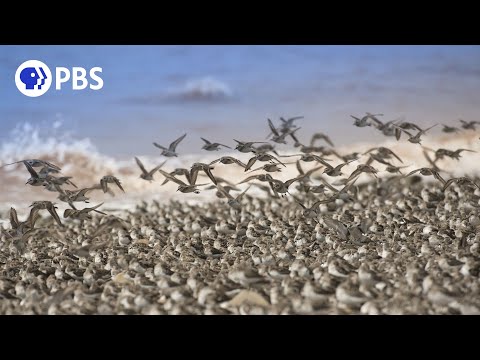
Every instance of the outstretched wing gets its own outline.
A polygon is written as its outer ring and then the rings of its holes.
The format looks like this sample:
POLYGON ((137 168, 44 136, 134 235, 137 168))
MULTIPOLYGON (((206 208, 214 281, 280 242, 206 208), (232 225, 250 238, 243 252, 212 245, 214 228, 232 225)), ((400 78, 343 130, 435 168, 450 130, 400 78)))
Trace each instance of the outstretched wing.
MULTIPOLYGON (((402 132, 405 132, 409 137, 413 137, 412 133, 411 133, 408 131, 394 124, 392 126, 396 129, 402 132)), ((401 137, 400 136, 399 134, 397 140, 401 137)))
POLYGON ((175 150, 179 143, 186 137, 187 133, 186 133, 180 137, 176 140, 170 144, 169 149, 171 151, 175 152, 175 150))
POLYGON ((320 181, 329 189, 333 192, 336 193, 339 191, 335 188, 322 177, 320 176, 315 178, 320 181))
POLYGON ((313 154, 309 155, 312 156, 315 160, 316 161, 320 163, 329 168, 333 167, 332 166, 326 162, 326 160, 317 155, 313 154))
POLYGON ((251 158, 250 158, 245 166, 245 170, 244 170, 245 172, 249 170, 257 160, 257 157, 255 156, 251 158))
POLYGON ((247 165, 245 164, 241 161, 237 159, 232 157, 231 160, 232 158, 232 162, 233 161, 240 166, 244 168, 246 168, 247 165))
POLYGON ((286 166, 286 165, 274 156, 269 154, 268 155, 270 158, 271 159, 275 160, 278 163, 284 166, 285 168, 286 166))
POLYGON ((284 183, 287 188, 293 183, 296 181, 297 181, 307 176, 306 174, 302 175, 301 175, 292 179, 290 179, 284 182, 284 183))
POLYGON ((427 131, 438 125, 439 124, 435 124, 426 129, 419 132, 425 134, 427 131))
POLYGON ((306 174, 305 173, 301 166, 300 161, 301 160, 297 160, 296 165, 296 167, 300 175, 306 174))
POLYGON ((108 190, 108 185, 107 181, 103 178, 100 180, 100 184, 103 191, 105 194, 108 190))
POLYGON ((243 192, 236 197, 236 200, 239 201, 240 201, 244 194, 250 189, 251 185, 249 185, 243 192))
POLYGON ((29 227, 32 228, 33 228, 36 221, 38 220, 39 216, 38 211, 39 213, 39 209, 34 206, 33 206, 29 214, 27 221, 29 223, 29 227))
POLYGON ((279 118, 284 122, 289 123, 287 124, 292 124, 295 120, 304 118, 304 116, 297 116, 289 118, 286 121, 283 117, 279 118))
POLYGON ((225 197, 229 199, 234 199, 232 195, 230 195, 228 191, 226 191, 224 187, 219 184, 216 184, 216 186, 219 192, 225 197))
POLYGON ((120 180, 117 178, 115 177, 113 178, 116 185, 117 185, 124 193, 125 191, 121 185, 120 180))
MULTIPOLYGON (((71 185, 75 187, 76 188, 77 188, 79 187, 75 185, 71 180, 67 179, 66 182, 66 183, 71 185)), ((71 178, 70 176, 69 178, 71 178)))
POLYGON ((432 160, 425 149, 422 151, 424 156, 427 161, 432 167, 434 169, 439 169, 437 165, 436 166, 436 162, 438 159, 434 161, 432 160))
POLYGON ((278 137, 279 135, 278 131, 277 130, 274 126, 271 120, 269 118, 268 120, 268 124, 273 134, 278 137))
POLYGON ((55 209, 56 209, 54 205, 52 203, 51 205, 47 207, 48 212, 50 213, 57 223, 61 226, 63 226, 63 224, 61 222, 60 218, 57 213, 55 209))
POLYGON ((198 173, 200 169, 197 167, 193 167, 190 171, 188 180, 190 185, 195 185, 197 179, 198 173))
POLYGON ((208 167, 204 167, 204 171, 207 175, 212 181, 216 186, 217 184, 217 180, 214 176, 211 171, 211 169, 208 165, 208 167))
POLYGON ((167 179, 174 182, 179 185, 184 186, 188 186, 184 182, 170 174, 166 172, 161 169, 159 169, 158 172, 159 172, 167 179))
POLYGON ((12 229, 16 229, 19 225, 18 216, 16 211, 15 208, 11 207, 9 217, 10 217, 10 221, 12 229))
POLYGON ((334 147, 334 145, 330 138, 325 134, 321 133, 316 133, 312 136, 311 140, 310 145, 313 146, 316 139, 322 139, 326 141, 330 146, 334 147))
POLYGON ((136 157, 135 156, 135 160, 137 164, 141 170, 143 174, 148 174, 148 173, 142 162, 136 157))
POLYGON ((23 161, 24 164, 29 172, 31 176, 31 177, 35 178, 39 178, 38 174, 33 168, 27 161, 23 161))
POLYGON ((168 160, 166 160, 159 165, 151 170, 148 174, 149 176, 153 176, 153 174, 159 170, 166 162, 168 160))
POLYGON ((389 149, 384 147, 383 150, 385 151, 396 158, 397 159, 402 163, 403 163, 403 162, 400 157, 396 155, 393 151, 389 149))
MULTIPOLYGON (((341 170, 343 167, 354 161, 355 160, 350 160, 348 161, 343 163, 336 166, 335 169, 341 170)), ((330 165, 329 165, 330 167, 332 166, 330 165)))
POLYGON ((258 180, 263 181, 259 179, 266 177, 263 175, 265 174, 260 174, 262 175, 253 175, 246 178, 237 184, 240 184, 251 181, 252 180, 258 180))
POLYGON ((403 177, 407 177, 413 175, 413 174, 418 172, 422 170, 424 168, 421 168, 414 170, 409 173, 403 177))
POLYGON ((98 210, 95 210, 104 204, 103 202, 99 204, 93 207, 89 208, 82 209, 81 212, 82 212, 86 211, 84 212, 94 211, 101 214, 106 215, 107 215, 107 214, 98 210))
POLYGON ((300 144, 300 142, 296 136, 295 136, 294 132, 290 132, 289 134, 295 142, 296 144, 300 144))
POLYGON ((212 143, 206 139, 202 137, 201 138, 207 145, 211 145, 212 143))
POLYGON ((313 173, 323 168, 323 166, 317 166, 319 167, 315 167, 309 170, 304 174, 306 178, 307 177, 309 176, 313 173))
POLYGON ((437 171, 433 170, 431 171, 435 179, 439 180, 444 186, 446 183, 446 182, 440 175, 437 171))
POLYGON ((75 213, 75 210, 73 209, 66 208, 68 209, 65 209, 63 216, 64 218, 68 218, 69 217, 74 213, 75 213))
POLYGON ((157 147, 158 148, 159 148, 163 150, 168 150, 167 148, 163 147, 164 146, 157 144, 159 143, 153 142, 153 145, 157 147))
POLYGON ((473 152, 478 152, 473 150, 467 149, 460 148, 462 149, 458 149, 454 152, 459 153, 460 153, 464 151, 473 152))

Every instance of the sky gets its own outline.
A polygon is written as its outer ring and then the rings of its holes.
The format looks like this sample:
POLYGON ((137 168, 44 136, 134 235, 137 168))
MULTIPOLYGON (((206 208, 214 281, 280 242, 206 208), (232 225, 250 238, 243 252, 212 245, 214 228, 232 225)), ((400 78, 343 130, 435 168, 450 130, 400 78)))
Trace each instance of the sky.
POLYGON ((279 117, 304 116, 297 124, 303 128, 298 132, 302 141, 307 142, 314 131, 328 133, 337 145, 374 138, 373 129, 353 128, 351 115, 360 116, 366 112, 383 113, 385 121, 404 116, 407 120, 426 125, 437 123, 455 123, 458 119, 479 120, 480 86, 480 46, 345 46, 232 46, 226 45, 206 46, 164 46, 160 45, 100 46, 23 46, 0 46, 0 142, 7 141, 9 132, 19 123, 26 122, 48 128, 61 121, 64 127, 80 138, 89 137, 100 151, 113 156, 129 156, 133 154, 155 154, 160 152, 151 142, 167 145, 184 133, 189 134, 178 149, 190 153, 201 151, 201 137, 234 146, 233 138, 261 142, 268 134, 267 117, 278 123, 279 117), (55 67, 102 67, 103 88, 97 91, 90 90, 74 91, 69 85, 59 91, 52 86, 47 93, 37 98, 24 97, 15 86, 14 77, 17 67, 23 62, 32 59, 43 61, 53 72, 55 67))

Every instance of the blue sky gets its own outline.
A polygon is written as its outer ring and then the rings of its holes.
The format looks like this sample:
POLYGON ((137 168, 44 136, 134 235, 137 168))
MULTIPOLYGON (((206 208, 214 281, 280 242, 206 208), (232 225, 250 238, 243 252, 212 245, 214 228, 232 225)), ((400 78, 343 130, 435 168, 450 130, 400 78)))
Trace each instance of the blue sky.
POLYGON ((26 121, 47 126, 59 118, 79 137, 89 137, 101 151, 114 155, 155 154, 159 150, 152 146, 153 141, 166 145, 185 132, 189 133, 183 145, 184 151, 195 152, 202 146, 200 135, 215 141, 231 144, 233 138, 263 140, 268 133, 266 117, 278 122, 278 116, 304 115, 300 136, 307 142, 311 131, 325 131, 339 144, 357 140, 367 140, 372 133, 354 128, 349 114, 360 115, 367 111, 385 113, 385 120, 405 116, 408 120, 423 124, 452 123, 457 119, 478 120, 480 85, 480 46, 201 46, 0 46, 0 141, 6 141, 7 134, 17 123, 26 121), (100 90, 74 91, 68 88, 55 92, 53 85, 46 94, 38 98, 27 98, 17 90, 13 78, 18 65, 29 59, 42 60, 53 70, 56 66, 89 68, 100 65, 105 86, 100 90))

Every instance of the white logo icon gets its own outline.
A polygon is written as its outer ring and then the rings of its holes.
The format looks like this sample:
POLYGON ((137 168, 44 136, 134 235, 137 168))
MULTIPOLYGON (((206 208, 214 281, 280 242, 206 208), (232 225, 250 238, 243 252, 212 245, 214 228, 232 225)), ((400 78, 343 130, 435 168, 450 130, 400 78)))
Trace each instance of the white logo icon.
POLYGON ((31 97, 37 97, 43 95, 50 87, 52 83, 52 74, 47 65, 40 61, 36 60, 28 60, 21 64, 18 68, 15 74, 15 83, 20 92, 25 95, 31 97))

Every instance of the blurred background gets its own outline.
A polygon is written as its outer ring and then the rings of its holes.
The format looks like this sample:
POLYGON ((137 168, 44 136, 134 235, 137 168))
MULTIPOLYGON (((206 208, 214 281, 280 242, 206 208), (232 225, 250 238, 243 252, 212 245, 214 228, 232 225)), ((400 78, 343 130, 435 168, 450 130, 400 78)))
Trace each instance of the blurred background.
POLYGON ((232 145, 232 137, 262 141, 268 133, 266 119, 302 115, 306 118, 298 122, 304 133, 318 130, 328 132, 338 144, 370 139, 377 134, 372 131, 359 131, 352 127, 351 114, 360 116, 366 112, 384 113, 386 121, 404 115, 406 120, 426 124, 439 122, 450 123, 458 119, 477 120, 480 89, 480 46, 210 46, 0 46, 0 119, 1 142, 7 141, 12 129, 23 121, 45 132, 60 127, 80 138, 89 138, 100 152, 114 156, 158 153, 151 141, 166 145, 185 132, 189 134, 180 148, 185 152, 197 152, 202 145, 201 136, 232 145), (52 69, 57 66, 90 68, 96 66, 103 67, 104 87, 100 90, 72 91, 70 84, 57 92, 53 87, 40 98, 27 98, 16 89, 13 79, 17 66, 28 59, 40 59, 52 69))
MULTIPOLYGON (((479 120, 480 86, 480 46, 153 46, 0 46, 0 146, 1 164, 32 157, 50 159, 62 165, 63 174, 75 176, 81 186, 88 186, 107 173, 121 174, 131 193, 148 185, 138 179, 138 170, 132 157, 139 155, 149 168, 164 160, 152 141, 167 146, 186 131, 187 136, 176 150, 185 157, 170 160, 166 167, 189 166, 194 155, 217 156, 200 149, 203 143, 199 136, 234 147, 233 139, 263 141, 268 134, 267 117, 278 123, 280 117, 305 116, 296 123, 302 128, 297 134, 303 142, 308 143, 312 132, 319 131, 327 133, 338 147, 346 149, 352 144, 377 142, 383 139, 374 128, 354 128, 351 115, 361 116, 368 112, 385 114, 381 119, 387 121, 401 117, 424 126, 435 124, 458 124, 458 119, 479 120), (22 62, 31 59, 44 61, 53 72, 55 67, 103 67, 104 88, 97 90, 72 91, 70 83, 57 92, 53 85, 47 93, 37 98, 26 97, 17 90, 14 80, 15 71, 22 62)), ((29 176, 24 165, 1 167, 0 178, 2 185, 0 205, 9 206, 21 198, 30 201, 33 193, 38 198, 46 195, 41 189, 23 185, 29 176)), ((430 133, 441 133, 439 126, 430 133)), ((478 134, 469 140, 478 142, 478 134)))

